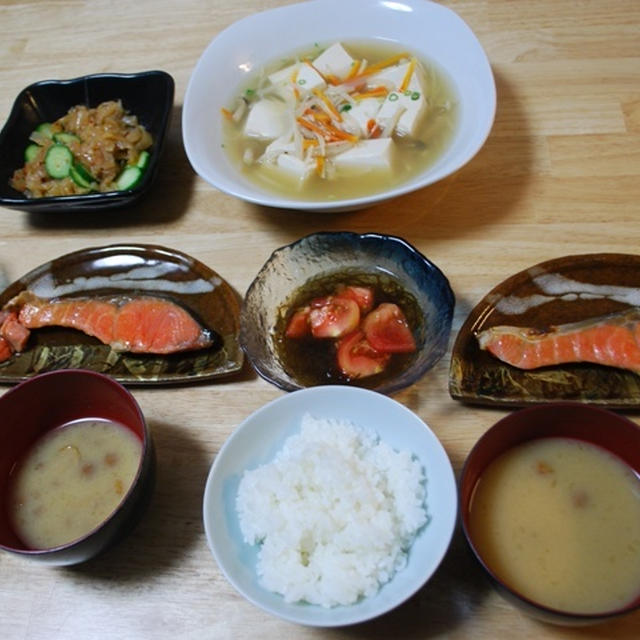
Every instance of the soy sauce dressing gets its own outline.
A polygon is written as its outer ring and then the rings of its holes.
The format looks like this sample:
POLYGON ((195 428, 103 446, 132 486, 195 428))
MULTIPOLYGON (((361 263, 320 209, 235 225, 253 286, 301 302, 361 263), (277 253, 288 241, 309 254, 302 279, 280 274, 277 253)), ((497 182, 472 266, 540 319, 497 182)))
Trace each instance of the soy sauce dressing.
POLYGON ((403 372, 415 358, 424 339, 424 316, 415 297, 404 288, 397 279, 382 271, 368 272, 352 269, 345 269, 329 274, 323 274, 308 281, 293 293, 290 298, 279 310, 274 342, 276 354, 285 371, 303 386, 314 386, 324 384, 347 384, 369 388, 376 387, 383 381, 397 376, 403 372), (337 366, 337 340, 308 337, 296 339, 285 337, 285 331, 291 317, 299 307, 303 307, 315 298, 335 294, 338 285, 367 286, 374 291, 374 309, 381 303, 395 303, 401 308, 406 317, 417 345, 417 352, 406 354, 393 354, 385 370, 378 374, 363 378, 353 379, 343 374, 337 366))

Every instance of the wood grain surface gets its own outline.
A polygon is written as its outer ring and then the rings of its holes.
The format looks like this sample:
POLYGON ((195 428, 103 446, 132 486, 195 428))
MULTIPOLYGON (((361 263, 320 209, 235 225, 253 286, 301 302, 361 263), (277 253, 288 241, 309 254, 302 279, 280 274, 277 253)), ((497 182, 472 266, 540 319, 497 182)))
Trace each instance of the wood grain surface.
MULTIPOLYGON (((185 89, 196 61, 210 40, 232 22, 260 10, 290 3, 285 0, 111 0, 1 0, 0 5, 0 119, 4 122, 19 91, 30 83, 46 78, 70 78, 89 73, 164 69, 176 79, 175 110, 154 192, 135 208, 100 215, 32 215, 0 208, 0 282, 8 283, 42 263, 77 249, 117 242, 162 244, 192 255, 222 275, 241 295, 273 249, 317 230, 374 231, 404 236, 440 267, 448 277, 458 298, 451 341, 474 305, 501 280, 535 263, 571 254, 602 252, 637 253, 640 242, 640 8, 639 0, 457 0, 445 2, 469 24, 488 53, 497 84, 498 104, 495 125, 482 151, 465 167, 440 183, 374 208, 342 214, 307 214, 256 207, 219 192, 195 175, 182 147, 181 112, 185 89)), ((575 630, 548 626, 525 617, 490 589, 458 530, 446 558, 432 581, 407 603, 382 618, 358 626, 334 630, 299 627, 272 617, 240 597, 221 574, 206 544, 200 513, 207 471, 226 438, 248 414, 283 393, 245 368, 241 375, 221 383, 133 390, 152 429, 158 452, 158 481, 152 504, 138 528, 117 547, 83 566, 61 569, 43 567, 0 553, 0 637, 8 639, 179 638, 354 638, 584 638, 640 638, 640 612, 602 626, 575 630)), ((464 406, 450 398, 447 387, 450 353, 417 384, 394 396, 428 423, 446 448, 457 474, 477 437, 505 413, 505 409, 464 406)))

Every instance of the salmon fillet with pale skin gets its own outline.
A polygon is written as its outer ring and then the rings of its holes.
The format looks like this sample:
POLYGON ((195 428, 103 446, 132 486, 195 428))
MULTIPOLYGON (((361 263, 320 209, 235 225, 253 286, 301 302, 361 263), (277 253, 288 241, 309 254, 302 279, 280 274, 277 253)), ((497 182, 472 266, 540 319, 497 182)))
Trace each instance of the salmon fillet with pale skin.
POLYGON ((7 306, 9 310, 16 310, 19 323, 28 330, 52 326, 74 328, 94 337, 118 351, 137 353, 164 354, 206 348, 213 344, 211 333, 200 325, 185 309, 165 299, 152 297, 73 298, 44 300, 27 291, 16 296, 7 306))
POLYGON ((537 330, 532 328, 511 326, 497 326, 478 332, 476 335, 480 348, 488 351, 504 362, 518 368, 527 370, 567 363, 587 362, 634 371, 640 375, 640 308, 633 308, 617 313, 588 319, 583 321, 555 326, 545 330, 537 330))

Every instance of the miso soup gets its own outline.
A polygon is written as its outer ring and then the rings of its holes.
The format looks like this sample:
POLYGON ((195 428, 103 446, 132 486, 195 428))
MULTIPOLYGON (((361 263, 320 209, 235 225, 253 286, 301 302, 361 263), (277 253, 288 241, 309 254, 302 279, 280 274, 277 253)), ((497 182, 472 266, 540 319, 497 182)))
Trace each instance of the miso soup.
POLYGON ((108 420, 90 419, 70 423, 49 432, 35 443, 12 473, 9 508, 14 530, 23 543, 34 549, 46 549, 69 543, 89 533, 111 515, 124 499, 136 475, 141 459, 142 443, 134 433, 123 425, 108 420))
POLYGON ((551 608, 576 613, 601 613, 625 606, 640 594, 640 478, 622 461, 608 452, 592 444, 568 438, 542 438, 514 447, 490 464, 481 476, 471 500, 469 516, 470 532, 478 552, 486 564, 504 583, 531 600, 551 608))
POLYGON ((434 61, 420 59, 395 45, 367 42, 332 43, 329 47, 314 46, 272 63, 254 74, 249 82, 239 90, 236 100, 222 111, 224 147, 232 163, 256 184, 272 192, 313 201, 325 201, 369 195, 400 185, 435 163, 452 141, 458 118, 457 99, 451 82, 434 61))

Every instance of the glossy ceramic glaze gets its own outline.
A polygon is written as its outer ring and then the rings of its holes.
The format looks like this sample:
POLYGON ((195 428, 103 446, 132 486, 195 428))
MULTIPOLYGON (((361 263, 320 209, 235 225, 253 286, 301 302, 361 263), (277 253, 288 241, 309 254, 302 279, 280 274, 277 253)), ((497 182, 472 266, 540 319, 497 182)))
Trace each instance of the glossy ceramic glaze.
POLYGON ((437 569, 449 546, 454 529, 457 511, 457 490, 450 461, 442 445, 428 426, 406 407, 382 394, 346 386, 320 386, 285 395, 260 408, 239 425, 225 443, 211 468, 205 488, 203 511, 205 531, 210 548, 218 564, 231 584, 250 601, 272 614, 293 622, 314 626, 331 627, 357 623, 380 615, 399 605, 424 585, 437 569), (374 595, 359 601, 355 605, 329 608, 301 603, 286 603, 282 597, 265 589, 260 585, 256 570, 257 547, 243 542, 235 507, 235 498, 243 471, 271 461, 287 438, 300 430, 301 420, 306 412, 314 417, 348 420, 361 427, 375 431, 381 439, 395 449, 412 451, 424 467, 427 480, 427 509, 429 520, 419 531, 409 553, 408 564, 374 595))
MULTIPOLYGON (((406 291, 414 296, 424 315, 424 322, 416 339, 418 350, 415 357, 405 369, 396 376, 382 380, 374 389, 383 393, 390 393, 412 384, 428 371, 444 354, 447 348, 455 302, 454 296, 447 279, 440 269, 402 238, 373 233, 359 234, 348 232, 320 232, 305 237, 289 245, 277 249, 261 269, 247 291, 241 312, 240 342, 251 363, 262 377, 285 390, 299 389, 304 386, 286 371, 277 353, 274 331, 280 311, 290 302, 292 294, 311 278, 349 269, 373 273, 381 271, 394 277, 406 291)), ((367 385, 365 377, 361 383, 367 385)))
POLYGON ((578 321, 620 311, 640 304, 640 256, 604 253, 568 256, 540 263, 510 277, 498 285, 477 304, 462 326, 453 347, 448 388, 453 398, 467 402, 515 406, 556 401, 578 401, 613 408, 640 408, 640 376, 630 371, 588 363, 567 364, 525 371, 506 364, 479 348, 475 334, 490 327, 504 324, 545 329, 551 326, 578 321))
POLYGON ((110 73, 90 75, 68 80, 47 80, 31 84, 20 92, 15 101, 8 119, 0 134, 0 205, 14 209, 34 212, 97 211, 122 207, 134 204, 148 192, 156 175, 173 104, 174 90, 174 79, 164 71, 147 71, 134 74, 116 74, 110 73), (24 150, 28 143, 29 136, 39 123, 52 122, 65 115, 71 107, 82 104, 93 108, 105 101, 122 99, 124 108, 138 117, 139 122, 153 135, 153 145, 150 149, 150 162, 140 184, 131 190, 56 197, 28 198, 10 186, 9 181, 14 171, 24 165, 24 150))
POLYGON ((205 327, 214 331, 217 337, 212 348, 163 356, 116 352, 96 339, 72 329, 56 328, 32 331, 26 350, 0 364, 0 382, 13 383, 45 371, 69 368, 84 368, 108 374, 120 382, 131 384, 176 383, 215 378, 237 372, 242 366, 243 354, 238 341, 240 307, 238 297, 225 280, 202 263, 179 251, 156 245, 137 245, 131 244, 88 248, 62 256, 36 268, 12 284, 0 294, 0 308, 26 288, 43 298, 62 296, 88 297, 94 295, 162 296, 184 307, 205 327))
POLYGON ((422 0, 406 0, 402 2, 386 2, 382 0, 315 0, 286 6, 251 15, 233 24, 215 37, 201 56, 191 76, 186 92, 183 113, 183 133, 186 152, 195 171, 216 188, 253 203, 302 210, 338 211, 365 207, 429 185, 449 175, 467 163, 483 145, 493 124, 496 104, 496 91, 492 72, 484 50, 471 30, 459 16, 444 6, 422 0), (240 174, 230 163, 222 147, 221 108, 228 106, 249 75, 267 64, 315 43, 329 44, 341 40, 378 40, 397 43, 427 60, 433 60, 450 79, 459 99, 459 123, 452 141, 439 159, 420 175, 392 189, 370 196, 322 202, 313 202, 294 195, 287 197, 265 191, 240 174))
POLYGON ((107 548, 129 532, 141 516, 151 496, 155 477, 155 455, 151 436, 142 413, 135 399, 126 389, 109 377, 94 372, 75 370, 66 370, 39 375, 7 391, 0 399, 0 533, 0 548, 26 558, 53 565, 70 565, 85 561, 107 548), (6 503, 8 478, 12 468, 34 442, 50 430, 74 420, 83 418, 102 418, 120 423, 130 429, 142 442, 141 460, 132 485, 116 510, 98 527, 81 539, 52 549, 30 550, 16 537, 7 518, 6 503))
POLYGON ((484 562, 470 534, 469 517, 470 504, 476 484, 483 472, 493 460, 512 447, 536 438, 553 437, 566 437, 589 442, 611 452, 640 475, 640 428, 629 419, 604 409, 579 403, 556 402, 523 409, 509 414, 500 420, 479 439, 467 457, 460 480, 460 511, 464 533, 473 552, 496 588, 510 602, 528 614, 548 622, 565 625, 584 625, 593 624, 628 613, 640 607, 640 594, 632 603, 620 610, 603 612, 599 614, 576 614, 555 610, 532 601, 503 583, 484 562))

